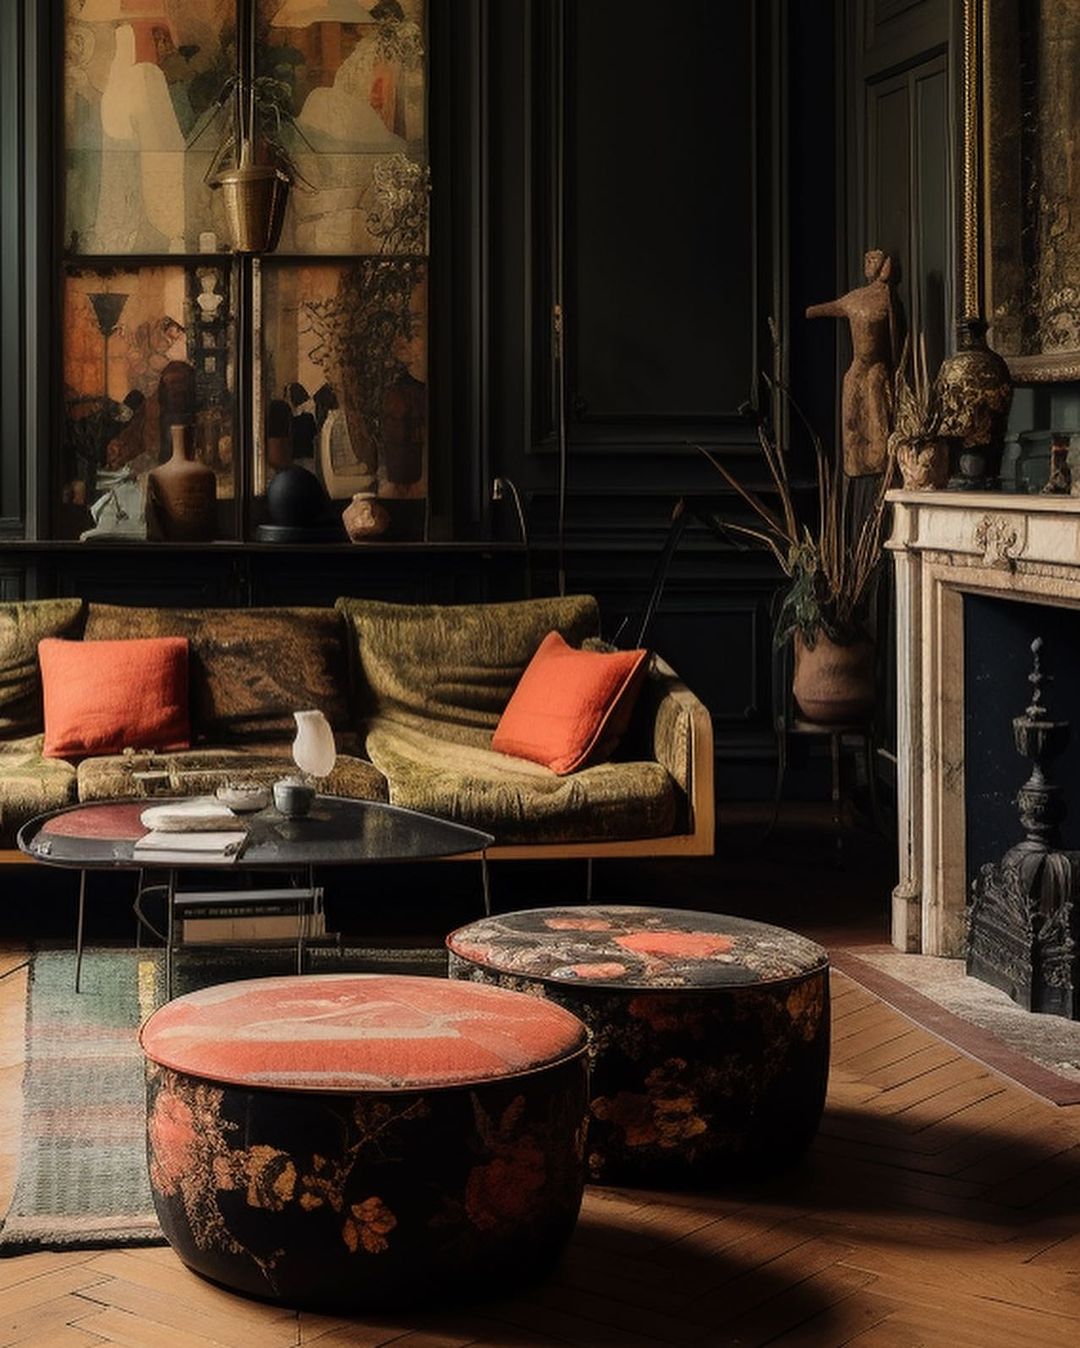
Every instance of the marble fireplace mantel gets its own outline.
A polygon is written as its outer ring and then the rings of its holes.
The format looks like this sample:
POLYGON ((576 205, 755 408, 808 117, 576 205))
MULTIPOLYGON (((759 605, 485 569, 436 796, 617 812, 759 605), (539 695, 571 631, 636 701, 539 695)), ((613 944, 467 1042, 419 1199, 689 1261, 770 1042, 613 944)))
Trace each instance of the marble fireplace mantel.
POLYGON ((1080 497, 895 491, 888 494, 894 509, 893 531, 886 546, 893 552, 897 590, 899 882, 892 896, 892 942, 901 950, 948 956, 963 955, 966 899, 965 832, 963 595, 978 594, 1020 601, 1080 608, 1080 497))

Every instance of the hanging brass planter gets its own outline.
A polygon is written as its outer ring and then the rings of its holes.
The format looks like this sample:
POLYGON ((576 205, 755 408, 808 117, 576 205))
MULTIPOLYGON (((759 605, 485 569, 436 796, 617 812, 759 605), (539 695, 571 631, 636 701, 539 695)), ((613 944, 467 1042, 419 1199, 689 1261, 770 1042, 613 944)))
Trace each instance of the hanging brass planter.
POLYGON ((280 239, 291 182, 290 178, 282 169, 269 165, 251 163, 246 154, 237 168, 218 173, 214 186, 221 188, 227 225, 233 249, 240 253, 262 253, 274 251, 280 239))

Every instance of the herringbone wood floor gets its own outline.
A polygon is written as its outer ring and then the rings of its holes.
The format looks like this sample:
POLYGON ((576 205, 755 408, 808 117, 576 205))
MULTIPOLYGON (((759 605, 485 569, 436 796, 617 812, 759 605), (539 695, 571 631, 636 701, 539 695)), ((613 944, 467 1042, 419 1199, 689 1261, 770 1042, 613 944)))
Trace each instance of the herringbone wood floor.
MULTIPOLYGON (((904 1348, 915 1346, 1042 1348, 1080 1343, 1080 1110, 1048 1105, 923 1031, 842 975, 834 975, 834 1054, 828 1106, 820 1137, 800 1169, 762 1185, 712 1196, 590 1189, 575 1238, 556 1276, 524 1294, 463 1309, 344 1321, 262 1306, 216 1289, 189 1273, 168 1249, 41 1254, 0 1261, 0 1344, 44 1348, 114 1344, 153 1348, 285 1348, 290 1345, 450 1348, 484 1344, 512 1348, 567 1344, 596 1348, 657 1348, 661 1345, 904 1348)), ((8 1205, 17 1139, 24 973, 0 979, 0 1212, 8 1205)), ((0 953, 0 973, 19 961, 0 953)))

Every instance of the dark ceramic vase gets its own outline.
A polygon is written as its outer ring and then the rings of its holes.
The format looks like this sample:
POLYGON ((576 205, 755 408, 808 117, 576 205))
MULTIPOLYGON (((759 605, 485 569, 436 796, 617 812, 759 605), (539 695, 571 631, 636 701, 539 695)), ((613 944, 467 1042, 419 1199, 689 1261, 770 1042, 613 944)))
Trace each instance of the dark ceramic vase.
POLYGON ((957 472, 950 482, 951 487, 969 490, 986 490, 998 487, 1005 435, 1012 395, 1012 383, 1007 364, 986 342, 987 323, 982 317, 967 317, 957 324, 957 351, 943 361, 937 377, 937 384, 943 412, 939 434, 954 442, 957 472))
POLYGON ((149 471, 147 488, 148 526, 152 536, 164 541, 179 542, 208 541, 214 537, 216 516, 216 478, 212 468, 190 457, 186 425, 175 424, 170 427, 172 454, 167 462, 149 471))

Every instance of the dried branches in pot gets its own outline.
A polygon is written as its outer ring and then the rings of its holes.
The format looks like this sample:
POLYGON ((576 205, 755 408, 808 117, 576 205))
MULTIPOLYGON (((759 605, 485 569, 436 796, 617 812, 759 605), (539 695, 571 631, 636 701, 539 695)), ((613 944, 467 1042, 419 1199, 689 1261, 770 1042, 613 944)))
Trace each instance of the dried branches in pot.
POLYGON ((924 334, 919 334, 916 342, 907 337, 894 378, 893 396, 894 428, 890 436, 890 449, 900 469, 904 486, 907 490, 932 490, 944 488, 949 480, 949 442, 942 432, 944 410, 937 381, 929 376, 924 334))
MULTIPOLYGON (((789 582, 777 618, 773 640, 779 646, 797 631, 810 648, 822 632, 833 642, 848 643, 865 634, 874 581, 880 564, 887 519, 886 493, 893 477, 892 455, 868 505, 859 505, 866 495, 854 491, 838 454, 828 452, 786 387, 780 381, 764 375, 773 406, 771 422, 758 424, 758 443, 772 483, 770 491, 758 493, 743 485, 725 464, 706 448, 701 450, 728 485, 757 517, 754 525, 722 520, 719 526, 736 538, 764 548, 772 554, 789 582), (815 457, 817 494, 816 507, 807 518, 801 517, 788 472, 789 448, 780 435, 785 405, 808 431, 815 457)), ((770 323, 775 345, 778 341, 775 325, 770 323)))

